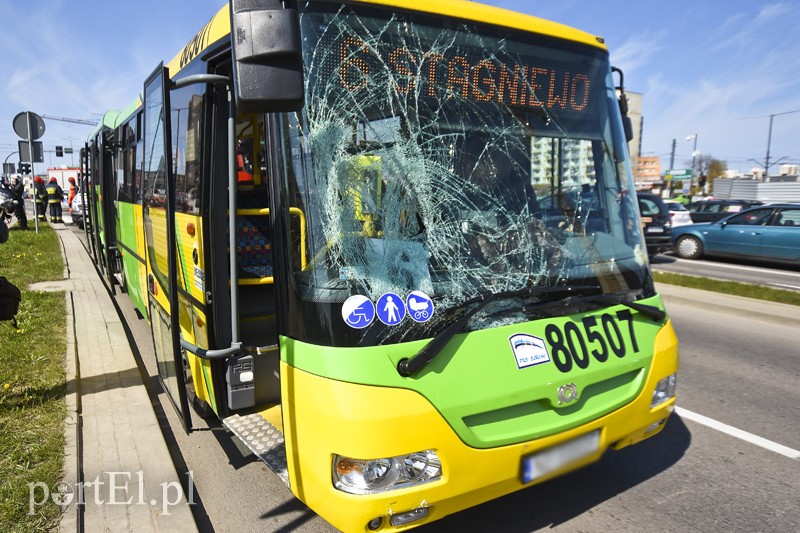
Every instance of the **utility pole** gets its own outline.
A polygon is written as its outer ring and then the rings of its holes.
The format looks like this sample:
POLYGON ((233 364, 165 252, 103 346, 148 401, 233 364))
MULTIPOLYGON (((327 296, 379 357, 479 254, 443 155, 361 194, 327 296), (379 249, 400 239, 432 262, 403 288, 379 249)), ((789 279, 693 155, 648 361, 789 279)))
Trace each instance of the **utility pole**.
MULTIPOLYGON (((797 113, 800 112, 800 108, 799 110, 795 110, 767 115, 751 117, 745 117, 742 119, 747 119, 764 118, 769 117, 770 121, 769 120, 768 138, 766 155, 764 165, 764 180, 766 181, 769 175, 770 159, 771 138, 772 134, 773 120, 775 116, 797 113)), ((786 157, 779 158, 773 165, 786 157)), ((760 165, 761 163, 757 161, 753 161, 760 165)))
POLYGON ((674 164, 676 148, 676 139, 673 139, 672 146, 669 170, 674 168, 674 164))
MULTIPOLYGON (((672 146, 669 169, 671 170, 674 169, 674 164, 676 148, 676 139, 673 139, 672 146)), ((669 193, 670 197, 673 196, 674 190, 674 179, 671 179, 669 185, 669 193)))
POLYGON ((771 138, 773 122, 774 117, 776 116, 794 113, 800 112, 800 110, 790 111, 781 113, 771 114, 769 116, 770 120, 769 124, 768 139, 767 149, 765 161, 765 172, 764 177, 765 181, 767 180, 769 175, 770 157, 771 138))

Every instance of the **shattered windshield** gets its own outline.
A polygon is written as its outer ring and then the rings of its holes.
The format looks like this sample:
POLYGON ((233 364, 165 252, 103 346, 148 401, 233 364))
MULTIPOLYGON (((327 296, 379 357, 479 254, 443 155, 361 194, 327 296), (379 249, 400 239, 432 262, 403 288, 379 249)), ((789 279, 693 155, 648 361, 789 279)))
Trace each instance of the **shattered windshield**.
MULTIPOLYGON (((306 108, 281 119, 289 204, 302 210, 305 220, 304 233, 293 223, 289 242, 306 244, 292 247, 293 295, 308 320, 296 335, 336 344, 381 343, 427 337, 441 328, 449 310, 482 295, 534 286, 591 283, 604 291, 651 291, 617 103, 606 52, 538 36, 421 16, 345 6, 310 4, 301 13, 306 89, 306 108)), ((520 316, 520 301, 502 301, 509 311, 479 313, 467 328, 476 329, 533 319, 520 316)))

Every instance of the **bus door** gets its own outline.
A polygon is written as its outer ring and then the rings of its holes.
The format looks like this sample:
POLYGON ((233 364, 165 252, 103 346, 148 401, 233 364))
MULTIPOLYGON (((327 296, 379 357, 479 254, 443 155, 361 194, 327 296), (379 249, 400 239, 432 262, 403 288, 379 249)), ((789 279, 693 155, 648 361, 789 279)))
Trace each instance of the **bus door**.
POLYGON ((101 272, 105 271, 103 248, 103 228, 100 208, 100 184, 102 180, 102 148, 98 135, 93 141, 90 148, 90 176, 87 190, 89 198, 90 212, 94 249, 95 263, 100 268, 101 272))
POLYGON ((147 251, 147 269, 148 307, 160 382, 180 417, 185 431, 189 432, 191 425, 179 335, 180 331, 176 271, 175 202, 175 183, 172 164, 169 101, 169 92, 164 81, 169 80, 167 71, 162 62, 144 83, 144 171, 143 220, 147 251))
POLYGON ((103 131, 99 136, 100 141, 99 152, 98 192, 97 205, 99 229, 98 234, 102 234, 103 240, 103 247, 101 251, 103 255, 102 261, 111 292, 115 294, 115 274, 118 270, 118 263, 116 241, 115 209, 116 201, 116 181, 114 159, 116 151, 115 131, 103 131))
POLYGON ((90 159, 91 152, 89 144, 85 143, 84 148, 80 150, 81 165, 80 192, 82 202, 83 216, 83 228, 90 255, 96 264, 98 260, 94 238, 93 221, 92 195, 90 189, 91 184, 90 159))

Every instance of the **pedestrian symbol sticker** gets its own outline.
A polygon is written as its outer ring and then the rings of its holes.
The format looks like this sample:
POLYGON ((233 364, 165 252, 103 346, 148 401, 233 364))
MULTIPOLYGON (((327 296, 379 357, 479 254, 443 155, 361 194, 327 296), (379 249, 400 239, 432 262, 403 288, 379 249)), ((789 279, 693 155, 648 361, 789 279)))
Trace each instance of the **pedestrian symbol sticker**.
POLYGON ((362 329, 370 325, 375 317, 375 308, 372 302, 366 296, 360 295, 355 295, 348 298, 344 303, 342 309, 342 317, 349 326, 356 329, 362 329))
POLYGON ((428 321, 433 316, 434 310, 434 306, 432 301, 428 295, 419 291, 412 291, 407 298, 407 304, 409 316, 417 322, 423 323, 428 321))
POLYGON ((386 293, 378 299, 376 306, 376 311, 380 321, 389 326, 393 326, 398 324, 402 321, 406 314, 405 305, 402 298, 393 293, 386 293))

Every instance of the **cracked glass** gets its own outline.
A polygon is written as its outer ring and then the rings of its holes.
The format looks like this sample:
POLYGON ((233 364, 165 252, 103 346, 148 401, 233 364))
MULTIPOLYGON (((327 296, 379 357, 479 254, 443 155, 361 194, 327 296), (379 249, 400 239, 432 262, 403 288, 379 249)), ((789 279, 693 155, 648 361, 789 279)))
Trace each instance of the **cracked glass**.
MULTIPOLYGON (((604 292, 632 291, 652 295, 628 157, 606 51, 538 35, 434 17, 312 2, 300 10, 306 90, 304 110, 280 117, 288 204, 302 209, 307 226, 301 236, 297 224, 290 225, 292 288, 289 296, 305 318, 291 327, 293 336, 332 345, 378 344, 431 337, 450 319, 447 312, 474 298, 530 286, 588 284, 601 286, 604 292), (424 323, 406 318, 389 327, 376 318, 368 327, 354 328, 344 320, 343 302, 357 294, 376 304, 383 294, 405 297, 413 291, 423 292, 434 303, 434 317, 424 323), (300 258, 300 239, 305 240, 305 258, 300 258)), ((470 321, 468 331, 528 320, 519 298, 494 302, 470 321)))

